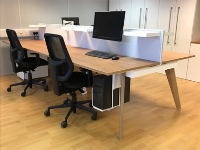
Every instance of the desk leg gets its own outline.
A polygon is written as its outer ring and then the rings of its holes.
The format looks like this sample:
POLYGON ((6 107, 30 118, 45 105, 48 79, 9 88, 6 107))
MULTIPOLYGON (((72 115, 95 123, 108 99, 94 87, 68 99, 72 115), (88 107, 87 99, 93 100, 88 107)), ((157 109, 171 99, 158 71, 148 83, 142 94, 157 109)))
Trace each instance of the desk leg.
POLYGON ((121 76, 121 83, 120 98, 120 116, 119 131, 119 139, 122 139, 123 125, 123 114, 124 100, 124 94, 125 90, 124 92, 125 86, 125 73, 122 73, 121 76))
POLYGON ((175 104, 177 109, 180 110, 181 108, 180 100, 178 90, 176 79, 175 72, 174 68, 166 70, 165 70, 168 80, 171 90, 174 100, 175 104))

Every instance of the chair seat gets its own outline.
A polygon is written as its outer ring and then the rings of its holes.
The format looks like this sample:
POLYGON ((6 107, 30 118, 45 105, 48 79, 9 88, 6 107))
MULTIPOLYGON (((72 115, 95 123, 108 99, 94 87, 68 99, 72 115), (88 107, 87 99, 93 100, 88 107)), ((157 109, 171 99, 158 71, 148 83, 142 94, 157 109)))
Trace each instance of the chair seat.
MULTIPOLYGON (((27 57, 29 58, 24 58, 18 65, 23 68, 26 68, 35 69, 37 66, 38 68, 37 64, 36 57, 27 57)), ((38 66, 48 65, 48 62, 45 60, 40 58, 40 65, 38 66)))
POLYGON ((66 81, 62 82, 63 85, 67 88, 78 88, 87 87, 88 85, 88 75, 81 72, 73 72, 70 78, 66 81))

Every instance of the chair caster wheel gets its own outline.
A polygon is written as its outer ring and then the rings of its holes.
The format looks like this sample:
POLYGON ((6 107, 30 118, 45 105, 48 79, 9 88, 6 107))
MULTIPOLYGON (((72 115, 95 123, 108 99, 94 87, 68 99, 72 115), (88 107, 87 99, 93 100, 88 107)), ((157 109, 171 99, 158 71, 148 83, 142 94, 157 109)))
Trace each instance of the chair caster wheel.
POLYGON ((47 109, 44 113, 45 116, 50 116, 50 111, 48 110, 47 109))
POLYGON ((96 113, 92 115, 91 118, 92 120, 96 120, 97 118, 97 114, 96 113))
POLYGON ((89 102, 89 107, 92 108, 93 108, 92 103, 93 102, 89 102))
POLYGON ((41 84, 46 84, 46 80, 45 80, 41 82, 43 83, 41 84))
POLYGON ((46 92, 48 91, 48 87, 47 85, 44 89, 45 93, 46 92))
POLYGON ((23 97, 27 96, 26 95, 26 92, 22 92, 21 95, 23 97))
POLYGON ((11 87, 8 87, 7 90, 9 92, 11 92, 11 87))
POLYGON ((67 121, 63 121, 61 124, 61 127, 66 128, 67 126, 67 121))

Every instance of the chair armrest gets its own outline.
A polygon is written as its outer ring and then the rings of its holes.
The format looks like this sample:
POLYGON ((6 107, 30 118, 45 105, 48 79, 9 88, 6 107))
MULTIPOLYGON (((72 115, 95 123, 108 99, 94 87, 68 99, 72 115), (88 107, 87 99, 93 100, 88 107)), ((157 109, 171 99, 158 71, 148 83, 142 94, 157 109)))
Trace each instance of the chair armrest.
POLYGON ((26 59, 27 57, 28 59, 27 50, 26 48, 25 48, 23 48, 25 53, 24 55, 26 59))
MULTIPOLYGON (((49 66, 53 68, 55 68, 61 65, 66 62, 64 59, 59 61, 56 61, 52 60, 49 56, 49 66)), ((57 80, 60 81, 66 81, 70 76, 68 75, 72 73, 69 71, 68 73, 63 76, 57 76, 57 80)), ((55 71, 57 70, 55 69, 54 69, 55 71)), ((73 73, 73 70, 72 71, 73 73)))
POLYGON ((35 55, 36 57, 36 61, 38 67, 40 64, 40 58, 38 53, 30 53, 30 55, 35 55))
MULTIPOLYGON (((18 63, 23 59, 23 55, 20 55, 18 58, 18 59, 11 58, 11 59, 14 63, 18 63)), ((10 52, 10 53, 14 53, 20 49, 17 48, 12 49, 11 47, 10 52)), ((13 56, 13 55, 14 54, 10 55, 13 56)))
POLYGON ((48 59, 52 61, 49 61, 50 66, 57 67, 64 63, 65 61, 66 60, 54 61, 49 57, 50 58, 48 59), (54 63, 51 63, 52 62, 54 63))
POLYGON ((10 52, 12 53, 17 51, 19 49, 17 48, 13 48, 15 49, 10 48, 10 52))
POLYGON ((64 81, 68 80, 70 76, 73 71, 71 72, 69 71, 68 73, 63 76, 57 76, 58 81, 64 81))

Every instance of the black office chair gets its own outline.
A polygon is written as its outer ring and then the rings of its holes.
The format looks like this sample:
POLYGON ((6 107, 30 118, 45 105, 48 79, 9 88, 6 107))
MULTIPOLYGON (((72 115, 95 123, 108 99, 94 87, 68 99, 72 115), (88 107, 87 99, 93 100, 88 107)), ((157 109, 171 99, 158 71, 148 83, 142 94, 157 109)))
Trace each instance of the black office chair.
POLYGON ((84 106, 82 104, 90 103, 88 104, 91 108, 91 100, 87 100, 78 102, 76 96, 76 91, 80 91, 81 93, 85 92, 81 89, 84 87, 88 87, 92 86, 92 75, 90 70, 88 74, 86 74, 82 72, 73 72, 74 68, 74 66, 66 47, 65 43, 62 37, 63 36, 58 35, 45 33, 45 35, 44 35, 47 47, 49 54, 49 61, 50 73, 52 80, 54 93, 59 96, 65 93, 69 93, 72 97, 71 101, 68 97, 64 102, 63 104, 54 106, 50 106, 44 113, 45 117, 50 115, 50 109, 61 108, 70 107, 70 109, 65 118, 65 121, 62 122, 61 125, 63 128, 67 127, 67 120, 71 113, 76 113, 76 108, 79 108, 93 113, 92 117, 92 120, 96 120, 97 116, 97 112, 90 108, 84 106))
POLYGON ((45 79, 32 79, 32 75, 31 71, 34 71, 37 67, 45 65, 48 65, 48 62, 45 60, 40 58, 38 53, 30 53, 30 55, 36 55, 36 57, 28 57, 27 54, 27 50, 22 47, 15 31, 10 29, 6 29, 6 31, 8 38, 10 42, 10 56, 12 64, 13 70, 16 73, 20 72, 24 72, 24 78, 26 73, 28 72, 28 80, 24 79, 23 81, 19 83, 11 84, 7 89, 8 92, 10 92, 12 86, 22 85, 26 85, 25 89, 24 90, 21 94, 22 98, 23 97, 26 95, 26 91, 28 88, 28 87, 32 88, 32 84, 44 86, 44 91, 48 91, 48 86, 45 79), (38 83, 41 82, 43 83, 38 83))

